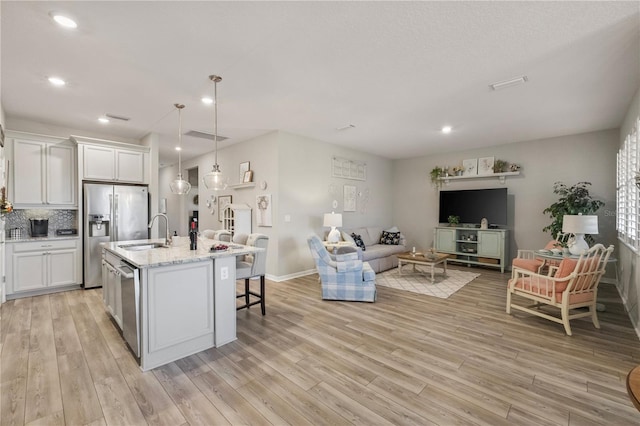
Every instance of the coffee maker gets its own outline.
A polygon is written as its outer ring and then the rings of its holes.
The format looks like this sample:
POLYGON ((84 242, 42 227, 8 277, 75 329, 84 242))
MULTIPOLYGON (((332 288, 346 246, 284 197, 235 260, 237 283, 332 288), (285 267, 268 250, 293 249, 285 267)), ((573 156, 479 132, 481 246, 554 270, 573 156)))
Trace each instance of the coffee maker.
POLYGON ((30 219, 30 231, 31 237, 48 237, 48 219, 30 219))

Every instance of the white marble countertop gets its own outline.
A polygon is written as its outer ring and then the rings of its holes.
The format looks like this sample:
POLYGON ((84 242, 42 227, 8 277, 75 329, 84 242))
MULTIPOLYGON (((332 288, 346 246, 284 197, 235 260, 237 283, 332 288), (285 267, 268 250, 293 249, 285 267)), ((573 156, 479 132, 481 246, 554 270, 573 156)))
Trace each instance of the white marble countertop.
POLYGON ((127 250, 120 247, 133 244, 156 243, 164 244, 164 239, 157 239, 122 241, 102 243, 103 248, 139 268, 145 268, 158 266, 202 261, 208 259, 248 254, 264 250, 264 249, 209 239, 198 238, 198 243, 197 250, 190 250, 188 238, 181 238, 179 241, 168 247, 162 247, 145 250, 127 250), (220 251, 210 251, 211 246, 218 244, 228 245, 229 249, 220 251))

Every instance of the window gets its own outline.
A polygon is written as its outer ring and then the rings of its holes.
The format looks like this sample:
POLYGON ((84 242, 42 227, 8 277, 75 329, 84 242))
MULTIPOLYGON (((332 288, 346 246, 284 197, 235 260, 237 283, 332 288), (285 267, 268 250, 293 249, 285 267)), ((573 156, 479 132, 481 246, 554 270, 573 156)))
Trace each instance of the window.
POLYGON ((639 218, 640 214, 639 197, 640 190, 636 185, 636 178, 640 173, 640 161, 639 146, 640 142, 638 132, 640 125, 640 117, 638 117, 631 131, 626 137, 622 147, 617 154, 617 211, 616 226, 618 238, 636 251, 640 251, 640 229, 639 218))

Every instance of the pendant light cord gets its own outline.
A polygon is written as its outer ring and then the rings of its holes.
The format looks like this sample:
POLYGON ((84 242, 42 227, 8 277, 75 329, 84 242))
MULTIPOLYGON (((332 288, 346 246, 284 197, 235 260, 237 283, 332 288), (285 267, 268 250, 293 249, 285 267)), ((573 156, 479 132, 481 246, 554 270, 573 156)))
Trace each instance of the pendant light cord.
POLYGON ((179 126, 178 141, 179 165, 178 170, 178 174, 181 178, 182 175, 181 162, 181 154, 182 146, 181 148, 182 128, 181 110, 186 106, 182 104, 174 104, 177 109, 178 109, 179 119, 179 126))
POLYGON ((217 103, 217 82, 215 78, 214 81, 214 130, 215 152, 215 164, 218 165, 218 139, 217 132, 218 134, 217 111, 218 106, 217 103))
POLYGON ((214 84, 214 131, 215 153, 215 160, 214 169, 219 172, 218 161, 217 163, 218 157, 218 127, 217 112, 218 108, 217 101, 217 83, 223 79, 219 76, 215 75, 210 75, 209 78, 214 84))

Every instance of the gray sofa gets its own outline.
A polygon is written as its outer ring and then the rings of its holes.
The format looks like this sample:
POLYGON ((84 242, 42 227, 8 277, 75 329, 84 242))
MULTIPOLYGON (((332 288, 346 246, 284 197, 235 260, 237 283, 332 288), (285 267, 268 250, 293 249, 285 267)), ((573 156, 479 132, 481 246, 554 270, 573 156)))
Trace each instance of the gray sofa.
MULTIPOLYGON (((389 245, 380 243, 381 234, 384 229, 380 227, 359 227, 361 228, 343 229, 341 233, 343 240, 355 243, 351 237, 352 233, 360 235, 366 248, 362 253, 362 260, 368 262, 376 273, 397 267, 399 262, 395 255, 407 251, 405 246, 406 242, 404 236, 400 234, 399 245, 389 245)), ((398 231, 396 227, 386 230, 391 232, 398 231)))

